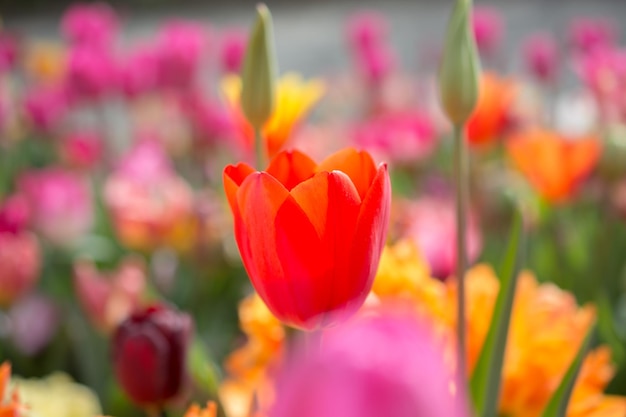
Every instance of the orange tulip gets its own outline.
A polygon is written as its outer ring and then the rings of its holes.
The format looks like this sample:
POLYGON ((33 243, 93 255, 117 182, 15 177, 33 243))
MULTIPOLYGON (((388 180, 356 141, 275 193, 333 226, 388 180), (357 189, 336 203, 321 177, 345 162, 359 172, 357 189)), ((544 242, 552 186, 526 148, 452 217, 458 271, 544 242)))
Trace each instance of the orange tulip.
POLYGON ((514 164, 524 175, 543 197, 552 202, 561 202, 572 196, 577 186, 594 168, 600 156, 601 150, 600 142, 594 137, 590 137, 572 140, 561 136, 555 132, 534 128, 515 135, 508 140, 508 152, 514 164))
POLYGON ((246 269, 254 287, 275 316, 288 325, 309 330, 327 326, 333 323, 334 317, 328 313, 341 311, 343 316, 355 311, 361 306, 370 290, 384 244, 389 220, 391 189, 386 163, 376 167, 369 153, 346 148, 330 156, 318 165, 306 155, 297 151, 280 152, 271 162, 266 171, 256 172, 247 164, 229 165, 224 171, 224 186, 235 221, 235 237, 246 269))
POLYGON ((475 146, 488 145, 498 139, 502 134, 505 128, 511 113, 516 93, 516 88, 512 81, 500 78, 496 74, 486 73, 481 78, 480 94, 478 102, 474 112, 468 121, 467 128, 467 135, 470 145, 475 146))

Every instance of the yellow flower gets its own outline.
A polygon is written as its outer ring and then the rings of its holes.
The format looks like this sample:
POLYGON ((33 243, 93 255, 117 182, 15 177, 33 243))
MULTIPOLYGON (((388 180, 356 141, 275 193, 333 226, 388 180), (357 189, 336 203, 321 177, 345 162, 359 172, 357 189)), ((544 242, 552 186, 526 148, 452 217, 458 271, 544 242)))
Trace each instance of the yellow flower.
MULTIPOLYGON (((317 78, 305 82, 300 75, 295 73, 287 73, 278 80, 277 90, 276 105, 273 113, 262 129, 263 136, 266 141, 268 154, 271 157, 281 149, 291 136, 294 129, 297 125, 323 96, 325 89, 323 82, 317 78)), ((254 132, 252 127, 245 118, 240 107, 241 81, 239 77, 231 75, 222 80, 222 89, 238 128, 245 140, 247 146, 251 147, 254 140, 254 132)))

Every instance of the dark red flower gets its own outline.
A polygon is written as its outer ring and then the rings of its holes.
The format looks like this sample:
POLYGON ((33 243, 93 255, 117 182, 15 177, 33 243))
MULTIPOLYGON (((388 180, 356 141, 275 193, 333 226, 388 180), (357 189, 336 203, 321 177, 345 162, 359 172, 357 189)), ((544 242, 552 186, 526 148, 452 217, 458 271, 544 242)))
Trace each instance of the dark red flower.
POLYGON ((117 328, 113 338, 113 364, 116 377, 126 393, 135 403, 142 405, 161 405, 177 396, 181 391, 187 378, 186 363, 187 351, 192 329, 192 321, 189 315, 163 305, 153 305, 134 313, 117 328))

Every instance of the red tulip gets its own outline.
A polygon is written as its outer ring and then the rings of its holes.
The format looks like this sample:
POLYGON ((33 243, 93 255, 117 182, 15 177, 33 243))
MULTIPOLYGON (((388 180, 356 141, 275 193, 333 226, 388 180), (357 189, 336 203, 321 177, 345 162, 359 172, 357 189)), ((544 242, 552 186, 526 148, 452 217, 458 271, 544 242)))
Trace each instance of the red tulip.
POLYGON ((190 340, 192 324, 190 316, 165 306, 155 305, 136 312, 124 321, 117 329, 113 338, 113 365, 117 379, 128 396, 136 403, 142 405, 162 406, 167 401, 173 399, 180 394, 187 378, 186 367, 187 347, 190 340))
POLYGON ((327 326, 333 323, 336 311, 347 315, 357 310, 362 304, 371 287, 387 232, 391 191, 386 163, 376 167, 369 153, 346 149, 328 157, 319 165, 299 151, 281 152, 272 161, 266 171, 256 172, 249 166, 242 163, 225 167, 224 184, 235 222, 235 237, 246 269, 254 287, 275 316, 288 325, 309 330, 327 326))

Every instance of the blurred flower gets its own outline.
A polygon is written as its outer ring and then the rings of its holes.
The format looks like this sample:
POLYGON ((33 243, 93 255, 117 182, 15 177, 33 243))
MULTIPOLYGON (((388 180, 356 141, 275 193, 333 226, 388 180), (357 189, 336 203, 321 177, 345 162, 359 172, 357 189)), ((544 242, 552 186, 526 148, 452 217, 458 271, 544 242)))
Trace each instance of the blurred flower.
POLYGON ((160 29, 157 42, 158 80, 160 87, 184 90, 194 87, 198 74, 207 43, 205 30, 200 26, 194 23, 174 20, 167 23, 160 29))
POLYGON ((36 284, 39 277, 41 262, 41 257, 39 245, 35 236, 26 231, 21 231, 16 233, 0 231, 0 274, 0 307, 5 307, 9 306, 30 292, 36 284))
POLYGON ((594 136, 573 139, 564 137, 557 133, 537 128, 532 128, 520 132, 510 137, 507 143, 507 150, 513 163, 544 198, 554 203, 563 202, 573 196, 580 182, 584 180, 594 169, 599 159, 601 152, 601 142, 594 136))
POLYGON ((0 366, 0 415, 8 417, 26 417, 26 408, 20 401, 19 395, 16 389, 11 389, 10 385, 11 379, 11 366, 9 362, 3 362, 0 366))
POLYGON ((194 404, 189 407, 183 417, 217 417, 217 409, 216 404, 212 402, 208 402, 206 407, 201 409, 197 404, 194 404))
POLYGON ((113 9, 107 4, 103 2, 99 2, 91 4, 74 4, 64 13, 61 19, 61 30, 64 36, 72 43, 77 44, 100 47, 109 45, 116 34, 119 24, 118 19, 113 9))
POLYGON ((76 46, 69 51, 67 75, 66 82, 69 96, 73 99, 79 99, 96 100, 101 98, 106 94, 112 91, 117 82, 118 71, 117 64, 108 49, 101 49, 89 46, 76 46))
POLYGON ((128 248, 143 251, 151 251, 163 246, 169 246, 180 251, 186 251, 194 244, 197 225, 197 218, 194 208, 194 196, 193 191, 186 181, 175 172, 167 156, 158 142, 151 140, 140 140, 122 159, 118 167, 108 178, 104 188, 105 203, 111 214, 114 228, 120 241, 128 248))
POLYGON ((90 131, 77 131, 63 138, 60 151, 61 157, 64 162, 71 167, 88 170, 94 167, 101 159, 103 155, 103 144, 97 132, 90 131))
MULTIPOLYGON (((299 74, 289 73, 282 76, 278 83, 276 104, 273 115, 264 126, 262 134, 265 139, 270 157, 279 152, 290 138, 300 122, 323 95, 325 89, 323 83, 317 79, 304 81, 299 74)), ((244 140, 246 148, 251 149, 254 141, 254 132, 251 125, 247 122, 240 107, 241 81, 238 77, 232 76, 225 78, 222 83, 222 87, 236 123, 244 140)))
POLYGON ((383 15, 374 11, 363 11, 352 16, 347 23, 347 35, 350 42, 354 48, 361 49, 367 49, 378 44, 386 38, 387 34, 387 21, 383 15))
POLYGON ((396 62, 394 53, 387 40, 387 23, 384 17, 376 12, 367 11, 356 14, 348 21, 347 28, 347 35, 350 43, 357 68, 368 81, 374 84, 378 84, 391 73, 395 66, 396 62))
MULTIPOLYGON (((425 196, 414 202, 407 202, 401 209, 400 220, 402 231, 402 236, 411 239, 417 244, 429 265, 433 276, 443 280, 454 274, 457 262, 456 246, 450 243, 456 240, 456 222, 454 206, 454 201, 451 197, 443 196, 425 196)), ((466 234, 467 238, 468 262, 473 263, 480 254, 482 247, 482 236, 474 212, 469 212, 466 234)))
POLYGON ((458 417, 471 415, 469 404, 465 402, 464 381, 456 380, 446 363, 440 347, 427 323, 418 321, 411 316, 383 312, 380 316, 362 318, 325 333, 323 346, 317 351, 297 350, 294 357, 278 376, 276 402, 272 413, 274 417, 339 415, 345 417, 366 417, 383 416, 398 417, 421 416, 443 416, 458 417))
POLYGON ((611 47, 615 45, 618 37, 618 32, 613 20, 602 18, 591 18, 585 17, 573 19, 570 23, 569 28, 569 39, 572 46, 577 52, 586 53, 592 52, 596 49, 602 49, 606 47, 611 47))
POLYGON ((93 324, 101 331, 108 333, 114 329, 134 311, 138 306, 146 284, 146 275, 145 266, 139 258, 126 257, 119 265, 116 270, 107 273, 103 273, 97 270, 94 264, 88 261, 77 261, 74 265, 74 279, 75 291, 83 309, 93 324))
POLYGON ((478 6, 474 8, 472 18, 472 27, 478 49, 481 54, 485 56, 491 56, 496 53, 501 43, 503 34, 504 26, 503 18, 499 10, 495 8, 483 6, 478 6))
POLYGON ((18 194, 14 194, 5 199, 0 206, 0 233, 4 233, 19 234, 26 228, 30 220, 30 210, 28 202, 24 196, 18 194))
POLYGON ((18 193, 23 195, 27 200, 32 214, 31 222, 35 230, 54 244, 65 246, 75 244, 77 240, 86 234, 92 227, 94 210, 89 185, 84 178, 75 173, 54 167, 42 169, 27 171, 18 178, 17 185, 18 193))
POLYGON ((181 394, 187 379, 187 351, 191 336, 193 323, 190 316, 165 305, 153 305, 134 313, 119 325, 113 337, 112 352, 114 373, 125 392, 136 404, 146 406, 161 406, 181 394))
POLYGON ((27 413, 23 416, 52 417, 92 417, 101 414, 101 407, 97 395, 86 386, 73 382, 71 378, 65 374, 55 373, 44 378, 34 379, 13 378, 12 384, 18 388, 22 403, 26 405, 27 413))
POLYGON ((139 45, 129 52, 120 64, 119 75, 120 88, 124 95, 129 98, 135 98, 141 95, 149 92, 156 88, 158 84, 158 72, 159 58, 157 55, 157 51, 153 45, 139 45))
POLYGON ((0 73, 12 70, 15 66, 17 62, 20 51, 20 46, 17 38, 15 35, 3 30, 0 30, 0 73))
POLYGON ((476 109, 470 118, 467 125, 467 134, 470 145, 477 146, 484 146, 492 143, 502 136, 506 127, 510 121, 514 102, 516 97, 516 87, 513 81, 501 78, 495 74, 486 72, 482 75, 481 82, 479 99, 476 109))
POLYGON ((328 326, 335 321, 333 313, 341 312, 346 316, 360 308, 370 288, 386 236, 391 195, 387 167, 384 163, 376 167, 370 155, 348 148, 333 154, 319 164, 300 152, 281 152, 273 159, 266 171, 256 172, 246 164, 230 165, 224 169, 224 186, 235 221, 235 236, 245 267, 254 286, 273 313, 287 325, 310 330, 328 326))
POLYGON ((9 312, 10 328, 10 337, 13 344, 21 354, 29 356, 35 355, 43 350, 50 342, 56 333, 60 320, 60 311, 52 300, 45 296, 35 294, 24 298, 12 306, 9 312))
POLYGON ((535 33, 529 37, 524 41, 523 52, 526 66, 531 74, 540 82, 549 84, 555 81, 560 67, 560 59, 558 45, 554 36, 548 33, 535 33))
POLYGON ((259 296, 255 293, 245 298, 239 305, 239 313, 240 327, 246 338, 246 344, 229 355, 226 361, 225 367, 228 377, 220 387, 220 397, 229 417, 250 417, 254 402, 257 409, 262 413, 268 410, 273 400, 273 386, 270 382, 273 372, 280 363, 286 339, 286 331, 279 321, 273 315, 259 296))
POLYGON ((51 85, 60 84, 67 69, 67 58, 65 48, 60 44, 48 41, 40 41, 28 45, 25 51, 24 64, 26 72, 32 79, 36 83, 47 85, 51 85))
POLYGON ((354 140, 357 145, 375 153, 380 153, 384 159, 400 162, 411 162, 424 160, 432 154, 437 144, 437 138, 434 123, 424 112, 400 112, 379 115, 368 119, 354 129, 354 140))
POLYGON ((224 139, 229 139, 233 137, 235 133, 235 128, 231 113, 219 103, 203 97, 199 94, 191 94, 183 103, 183 108, 190 121, 194 131, 194 138, 200 145, 209 146, 217 143, 224 144, 224 139))
POLYGON ((68 100, 65 91, 57 84, 52 86, 41 86, 32 89, 25 94, 23 106, 26 118, 32 127, 39 132, 45 133, 49 133, 57 127, 67 112, 68 108, 68 100))
POLYGON ((223 32, 221 36, 220 55, 220 65, 223 72, 227 73, 238 74, 240 73, 247 42, 247 33, 243 30, 232 29, 223 32))

